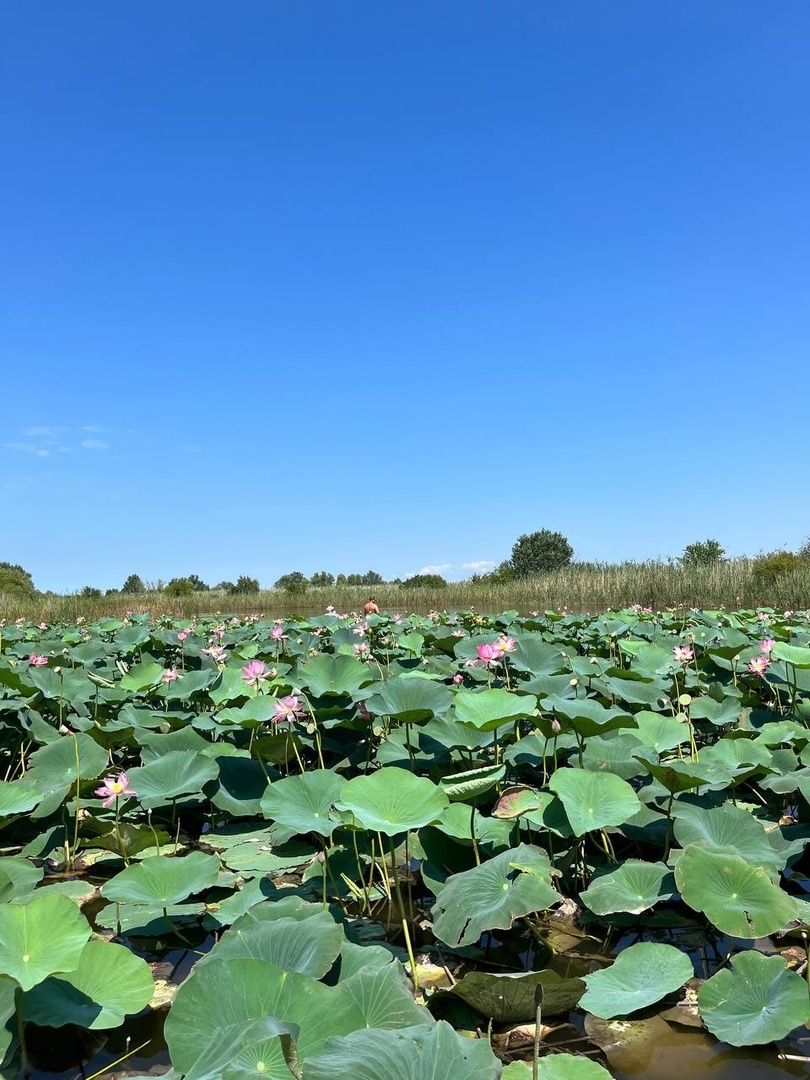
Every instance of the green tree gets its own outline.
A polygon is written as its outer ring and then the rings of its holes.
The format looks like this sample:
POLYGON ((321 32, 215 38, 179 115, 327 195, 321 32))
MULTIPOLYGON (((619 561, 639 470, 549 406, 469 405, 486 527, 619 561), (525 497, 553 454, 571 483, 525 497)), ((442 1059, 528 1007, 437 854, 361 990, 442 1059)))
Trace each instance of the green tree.
POLYGON ((718 541, 713 539, 708 539, 701 542, 696 542, 686 545, 680 558, 682 565, 687 566, 709 565, 721 562, 725 557, 725 551, 718 541))
POLYGON ((80 596, 87 599, 102 599, 102 593, 101 589, 92 586, 86 585, 81 590, 80 596))
POLYGON ((244 575, 240 575, 232 591, 237 594, 247 594, 258 593, 260 590, 260 584, 258 579, 244 575))
POLYGON ((194 592, 205 592, 210 591, 210 586, 200 579, 202 578, 195 574, 189 574, 186 579, 191 583, 194 592))
POLYGON ((164 590, 165 595, 176 597, 192 596, 194 590, 191 581, 187 578, 182 578, 173 578, 165 585, 164 590))
POLYGON ((348 585, 348 580, 346 575, 342 573, 337 575, 336 581, 336 585, 339 586, 348 585))
POLYGON ((306 591, 308 583, 307 579, 303 573, 299 571, 295 571, 283 575, 275 581, 274 588, 281 589, 290 594, 297 595, 303 594, 306 591))
POLYGON ((326 571, 321 571, 314 573, 310 579, 310 584, 313 586, 329 587, 335 585, 335 576, 326 571))
POLYGON ((361 584, 369 586, 382 584, 384 580, 380 574, 372 570, 368 570, 362 577, 361 584))
POLYGON ((0 562, 0 593, 5 593, 19 597, 26 597, 33 596, 36 592, 31 574, 18 564, 12 564, 8 562, 0 562))
POLYGON ((130 574, 125 581, 120 591, 125 594, 139 594, 146 591, 146 587, 140 576, 136 574, 130 574))
POLYGON ((558 532, 543 529, 532 533, 521 535, 513 545, 510 562, 515 577, 524 578, 557 570, 569 564, 573 555, 573 548, 565 536, 558 532))
POLYGON ((224 579, 213 588, 217 591, 225 592, 227 594, 233 594, 236 590, 236 583, 224 579))
POLYGON ((437 574, 419 574, 403 581, 403 588, 445 588, 448 583, 443 577, 437 574))
POLYGON ((363 585, 363 580, 362 575, 355 573, 353 573, 346 576, 346 584, 351 585, 363 585))

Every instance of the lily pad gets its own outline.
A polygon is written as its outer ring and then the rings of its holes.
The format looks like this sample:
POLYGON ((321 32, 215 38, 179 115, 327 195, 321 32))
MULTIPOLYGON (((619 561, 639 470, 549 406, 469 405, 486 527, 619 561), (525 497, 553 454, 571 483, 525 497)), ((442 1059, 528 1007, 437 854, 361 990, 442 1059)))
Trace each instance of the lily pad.
POLYGON ((74 902, 58 894, 35 895, 27 904, 8 903, 0 906, 0 973, 16 981, 27 992, 48 976, 55 973, 73 970, 77 966, 83 949, 91 934, 91 927, 74 902))
POLYGON ((549 782, 549 788, 556 793, 562 802, 574 833, 580 837, 590 831, 623 824, 640 811, 641 805, 635 792, 628 782, 610 773, 597 773, 582 769, 566 766, 555 771, 549 782))
POLYGON ((422 827, 438 819, 449 801, 443 791, 428 779, 396 767, 387 767, 369 775, 359 776, 345 783, 335 805, 339 810, 350 811, 362 827, 391 836, 401 832, 422 827))
POLYGON ((588 988, 580 1003, 580 1008, 604 1019, 627 1015, 653 1004, 682 987, 695 973, 688 955, 673 946, 658 943, 640 942, 622 951, 610 967, 583 977, 588 988))

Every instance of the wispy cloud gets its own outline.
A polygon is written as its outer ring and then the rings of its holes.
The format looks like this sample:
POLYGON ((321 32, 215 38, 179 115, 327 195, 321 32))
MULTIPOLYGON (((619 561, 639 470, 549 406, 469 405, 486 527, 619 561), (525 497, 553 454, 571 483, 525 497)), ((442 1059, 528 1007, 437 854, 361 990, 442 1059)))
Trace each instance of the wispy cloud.
POLYGON ((466 562, 462 564, 462 569, 467 570, 473 573, 486 573, 493 569, 496 565, 495 561, 489 560, 480 560, 478 561, 466 562))
POLYGON ((47 457, 50 453, 49 449, 32 443, 22 442, 8 442, 3 444, 4 448, 12 451, 31 454, 40 457, 47 457))
POLYGON ((83 439, 80 444, 81 448, 90 451, 99 451, 109 449, 108 444, 102 441, 95 439, 83 439))
POLYGON ((474 573, 485 573, 494 568, 497 564, 491 560, 479 560, 475 561, 469 561, 458 564, 447 562, 439 564, 428 564, 415 571, 408 573, 405 577, 410 577, 418 575, 439 575, 448 579, 459 579, 467 577, 474 573))
POLYGON ((55 438, 59 429, 47 426, 33 426, 25 430, 25 435, 29 437, 38 437, 55 438))

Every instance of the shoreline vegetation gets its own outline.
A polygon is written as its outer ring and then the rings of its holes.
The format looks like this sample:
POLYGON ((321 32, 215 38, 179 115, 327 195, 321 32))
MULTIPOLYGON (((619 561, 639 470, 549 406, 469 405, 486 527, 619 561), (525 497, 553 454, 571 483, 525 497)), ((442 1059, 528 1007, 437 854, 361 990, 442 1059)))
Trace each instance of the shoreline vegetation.
POLYGON ((228 593, 213 589, 176 597, 156 589, 138 593, 110 592, 97 596, 38 592, 27 596, 0 591, 0 620, 6 622, 19 618, 50 622, 67 621, 78 617, 123 616, 128 610, 188 618, 217 613, 254 614, 272 618, 316 614, 331 605, 339 612, 360 611, 372 591, 382 612, 425 614, 431 611, 476 610, 482 612, 516 611, 524 616, 536 611, 596 613, 627 608, 635 604, 656 611, 743 609, 810 610, 810 560, 802 559, 783 572, 768 576, 761 573, 762 559, 742 557, 706 565, 683 565, 677 562, 649 561, 614 564, 570 564, 558 570, 506 582, 477 579, 411 588, 394 582, 369 585, 307 585, 291 590, 275 588, 243 593, 228 593))

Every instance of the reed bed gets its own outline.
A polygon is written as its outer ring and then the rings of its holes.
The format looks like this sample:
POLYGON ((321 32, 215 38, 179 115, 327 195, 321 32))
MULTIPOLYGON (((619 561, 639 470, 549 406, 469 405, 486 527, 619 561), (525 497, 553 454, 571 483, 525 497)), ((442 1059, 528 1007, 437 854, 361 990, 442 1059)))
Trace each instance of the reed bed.
POLYGON ((322 613, 330 603, 340 612, 359 612, 372 591, 381 610, 396 613, 467 610, 492 613, 516 609, 522 616, 536 611, 600 612, 638 604, 653 610, 773 608, 779 610, 804 610, 810 608, 810 560, 769 584, 756 577, 754 558, 739 558, 708 566, 682 566, 674 562, 649 561, 614 564, 573 564, 556 572, 507 583, 469 580, 437 588, 405 588, 400 585, 310 587, 295 595, 273 589, 247 594, 227 594, 213 590, 177 598, 158 591, 135 594, 109 593, 97 599, 70 594, 41 593, 29 598, 0 593, 0 620, 8 622, 18 618, 49 622, 72 622, 80 617, 90 620, 106 615, 123 617, 128 611, 147 612, 154 616, 169 614, 187 618, 215 614, 260 614, 268 618, 322 613))

